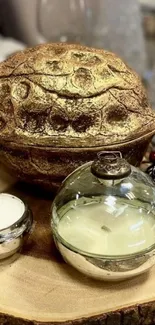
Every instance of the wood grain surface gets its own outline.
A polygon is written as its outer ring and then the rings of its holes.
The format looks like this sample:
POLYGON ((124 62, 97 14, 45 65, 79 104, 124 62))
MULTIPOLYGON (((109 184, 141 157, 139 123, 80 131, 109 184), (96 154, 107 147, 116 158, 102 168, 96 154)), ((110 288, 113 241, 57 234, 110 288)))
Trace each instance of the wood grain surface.
POLYGON ((37 325, 42 324, 60 324, 65 322, 70 325, 74 323, 76 325, 80 324, 99 325, 150 325, 155 324, 155 267, 149 273, 125 282, 117 283, 106 283, 92 280, 79 273, 65 263, 55 248, 50 227, 50 210, 52 199, 52 195, 45 196, 34 187, 26 187, 26 185, 20 184, 10 188, 8 183, 9 192, 24 198, 32 209, 34 216, 34 228, 28 241, 23 250, 16 260, 12 259, 5 263, 1 263, 0 268, 0 324, 10 325, 21 324, 37 325))

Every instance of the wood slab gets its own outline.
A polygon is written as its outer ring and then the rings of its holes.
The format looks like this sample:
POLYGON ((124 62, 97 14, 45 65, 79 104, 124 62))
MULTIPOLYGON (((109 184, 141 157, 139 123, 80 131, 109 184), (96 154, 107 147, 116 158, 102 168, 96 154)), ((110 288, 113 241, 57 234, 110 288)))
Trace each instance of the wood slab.
MULTIPOLYGON (((50 226, 50 209, 52 197, 45 197, 34 188, 26 187, 26 185, 19 184, 9 189, 9 192, 19 196, 27 201, 33 211, 35 222, 35 226, 28 242, 19 256, 19 258, 11 262, 0 264, 0 324, 10 325, 21 324, 34 325, 64 323, 68 324, 111 325, 147 325, 155 324, 155 267, 149 273, 126 282, 116 283, 106 283, 92 280, 84 276, 76 271, 64 262, 54 246, 50 226)), ((5 189, 9 187, 9 182, 7 187, 5 182, 5 189)), ((4 191, 3 186, 0 191, 4 191)))

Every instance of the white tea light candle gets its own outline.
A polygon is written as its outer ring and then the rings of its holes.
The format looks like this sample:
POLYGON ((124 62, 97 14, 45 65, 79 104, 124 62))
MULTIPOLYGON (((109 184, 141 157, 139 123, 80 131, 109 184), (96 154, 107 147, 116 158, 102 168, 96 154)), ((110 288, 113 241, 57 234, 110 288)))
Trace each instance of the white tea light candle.
POLYGON ((29 233, 33 223, 33 219, 31 211, 28 206, 24 204, 24 202, 17 197, 10 194, 5 193, 1 193, 0 196, 0 260, 3 261, 14 254, 18 252, 21 248, 24 242, 24 239, 26 239, 28 234, 29 233))
POLYGON ((25 205, 24 204, 20 199, 12 195, 5 193, 1 193, 0 196, 0 230, 7 228, 11 226, 15 223, 21 218, 24 213, 25 209, 25 205))
POLYGON ((80 250, 89 253, 105 255, 126 255, 135 253, 143 250, 154 244, 155 240, 155 220, 154 215, 143 208, 138 208, 128 203, 126 205, 120 201, 115 202, 115 197, 110 197, 101 203, 94 202, 83 204, 77 203, 77 201, 73 201, 61 210, 61 218, 58 225, 58 233, 67 243, 80 250))

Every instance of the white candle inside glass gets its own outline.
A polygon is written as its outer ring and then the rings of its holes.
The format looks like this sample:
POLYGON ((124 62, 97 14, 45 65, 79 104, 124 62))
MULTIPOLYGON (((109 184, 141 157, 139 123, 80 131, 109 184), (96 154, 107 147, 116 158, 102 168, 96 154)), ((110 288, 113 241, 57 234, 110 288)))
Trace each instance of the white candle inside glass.
POLYGON ((23 202, 18 198, 12 195, 5 193, 1 193, 0 196, 0 230, 4 229, 9 227, 15 223, 21 218, 24 213, 25 209, 25 206, 23 202))
POLYGON ((90 203, 83 205, 79 205, 75 206, 75 202, 72 201, 71 208, 66 212, 64 214, 58 224, 58 232, 64 240, 76 248, 83 251, 96 254, 109 255, 122 255, 131 254, 140 251, 149 247, 155 243, 155 219, 152 213, 147 214, 147 210, 126 204, 120 204, 111 201, 110 204, 102 203, 90 203))

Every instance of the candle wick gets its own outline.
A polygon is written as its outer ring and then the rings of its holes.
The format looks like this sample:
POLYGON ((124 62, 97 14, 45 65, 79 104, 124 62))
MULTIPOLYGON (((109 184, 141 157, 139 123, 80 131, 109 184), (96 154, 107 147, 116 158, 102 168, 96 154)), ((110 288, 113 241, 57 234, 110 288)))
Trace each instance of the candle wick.
POLYGON ((106 232, 111 232, 111 229, 104 225, 100 228, 103 230, 108 231, 106 232))

